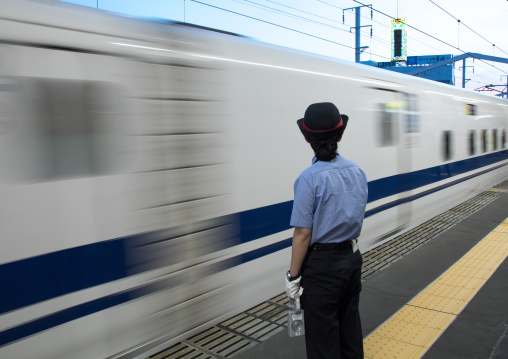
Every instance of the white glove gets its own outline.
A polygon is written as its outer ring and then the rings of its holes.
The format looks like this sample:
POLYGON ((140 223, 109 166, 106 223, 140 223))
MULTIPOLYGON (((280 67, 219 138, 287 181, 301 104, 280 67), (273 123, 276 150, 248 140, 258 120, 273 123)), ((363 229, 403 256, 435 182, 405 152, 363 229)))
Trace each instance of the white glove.
POLYGON ((294 299, 297 292, 301 296, 303 292, 303 288, 300 286, 301 276, 296 279, 290 282, 286 273, 285 278, 286 288, 286 292, 288 296, 290 299, 294 299))
POLYGON ((357 238, 355 239, 354 239, 351 241, 352 245, 352 250, 354 254, 358 249, 357 242, 358 244, 358 238, 357 238))

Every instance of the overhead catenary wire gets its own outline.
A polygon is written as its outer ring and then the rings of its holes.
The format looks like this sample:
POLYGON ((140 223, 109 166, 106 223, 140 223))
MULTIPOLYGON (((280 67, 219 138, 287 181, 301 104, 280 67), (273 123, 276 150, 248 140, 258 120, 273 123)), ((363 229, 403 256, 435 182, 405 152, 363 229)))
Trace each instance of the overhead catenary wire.
MULTIPOLYGON (((347 31, 333 26, 328 24, 313 20, 297 15, 289 13, 285 11, 264 5, 253 1, 247 0, 240 1, 236 0, 232 0, 232 1, 244 3, 249 3, 254 4, 250 6, 260 6, 269 10, 272 10, 272 12, 277 12, 290 16, 298 18, 303 21, 307 21, 329 27, 348 32, 347 31)), ((334 20, 324 17, 305 11, 270 0, 265 0, 274 4, 285 7, 304 13, 321 18, 334 23, 340 23, 334 20)), ((390 46, 391 44, 389 41, 383 40, 381 38, 373 36, 373 40, 378 43, 383 44, 390 46)), ((319 0, 317 1, 336 8, 341 10, 345 10, 339 6, 330 3, 326 1, 319 0)), ((414 38, 413 40, 422 44, 423 45, 438 51, 443 51, 438 49, 431 45, 422 42, 414 38)), ((389 57, 373 53, 370 50, 366 53, 385 59, 390 59, 389 57)), ((390 27, 378 21, 374 20, 373 21, 390 30, 390 27)), ((361 15, 362 18, 368 19, 368 16, 361 15)), ((367 35, 360 34, 364 39, 367 35)))
MULTIPOLYGON (((444 44, 451 47, 456 49, 464 53, 466 53, 467 52, 459 48, 454 46, 423 31, 408 24, 405 25, 411 28, 444 44)), ((502 72, 506 73, 507 71, 501 69, 491 64, 490 64, 483 60, 480 60, 488 65, 493 67, 502 72)), ((387 17, 392 18, 394 18, 393 17, 377 9, 373 8, 373 10, 387 17)), ((355 2, 364 6, 366 6, 365 4, 357 0, 352 0, 355 2)), ((317 1, 323 2, 325 2, 321 0, 317 1)))
MULTIPOLYGON (((412 38, 412 41, 415 41, 423 45, 440 52, 446 52, 431 45, 423 42, 415 38, 412 38)), ((344 10, 343 8, 334 4, 332 4, 326 1, 321 0, 317 0, 317 1, 338 9, 340 10, 344 10)), ((384 27, 385 28, 390 30, 390 27, 383 23, 374 19, 370 19, 372 21, 384 27)), ((378 43, 381 43, 386 45, 391 46, 391 42, 387 40, 379 40, 378 43)), ((363 18, 369 20, 369 18, 370 17, 363 15, 359 15, 363 18)), ((415 54, 423 55, 425 54, 417 51, 414 51, 415 54)), ((392 17, 381 12, 380 13, 391 18, 392 17)), ((387 57, 383 56, 383 58, 390 59, 390 57, 387 57)), ((423 32, 421 33, 425 35, 429 35, 423 32)), ((450 45, 444 42, 443 42, 444 44, 448 45, 450 45)), ((361 35, 362 37, 366 37, 362 34, 361 35)), ((374 9, 375 11, 379 12, 378 10, 374 9)), ((376 39, 376 36, 374 36, 374 39, 376 39)), ((365 5, 363 4, 359 2, 360 4, 365 5)))
MULTIPOLYGON (((445 45, 457 49, 463 53, 467 53, 465 51, 433 36, 433 35, 429 34, 426 32, 416 28, 410 25, 406 24, 409 27, 419 32, 423 35, 437 40, 445 45)), ((423 45, 433 49, 442 52, 446 52, 439 49, 432 45, 420 41, 413 37, 412 40, 418 42, 423 45)), ((485 64, 501 72, 506 73, 506 71, 494 65, 489 63, 484 60, 479 60, 480 62, 485 64)), ((317 1, 339 9, 343 10, 341 7, 322 0, 317 0, 317 1)), ((387 17, 391 18, 393 17, 385 13, 374 8, 371 8, 375 11, 387 17)), ((382 26, 389 29, 389 27, 376 20, 372 20, 382 26)), ((361 2, 362 1, 352 0, 363 6, 368 6, 361 2)), ((483 69, 497 76, 497 75, 486 69, 483 66, 479 66, 483 69)), ((361 15, 362 17, 367 19, 369 17, 361 15)))
POLYGON ((308 36, 322 40, 328 42, 351 49, 355 49, 355 48, 338 42, 334 41, 318 36, 314 35, 298 30, 277 24, 264 20, 251 16, 243 14, 230 10, 217 6, 206 3, 201 1, 195 0, 188 0, 196 3, 214 8, 240 16, 248 18, 281 28, 295 32, 308 36))
MULTIPOLYGON (((304 13, 327 20, 328 21, 342 25, 341 23, 335 20, 315 14, 302 10, 273 1, 269 0, 265 0, 265 1, 276 4, 280 6, 285 7, 304 13)), ((296 15, 285 12, 281 10, 272 8, 265 5, 260 4, 250 0, 242 0, 240 1, 251 3, 272 9, 278 12, 280 12, 294 16, 296 16, 296 15)), ((313 20, 303 17, 297 16, 298 17, 303 20, 311 21, 322 25, 328 26, 330 25, 326 24, 319 22, 315 22, 315 20, 313 20)), ((350 33, 349 32, 349 31, 341 29, 340 30, 350 33)), ((240 2, 237 0, 231 0, 233 1, 240 2)), ((366 16, 361 16, 364 17, 366 16)))
MULTIPOLYGON (((332 4, 326 1, 321 0, 317 0, 317 1, 342 10, 344 9, 334 4, 332 4)), ((394 18, 393 17, 382 12, 374 8, 371 8, 375 11, 380 13, 381 14, 390 18, 394 18)), ((381 25, 386 28, 390 29, 390 27, 378 21, 374 20, 373 21, 381 25)), ((433 48, 439 51, 442 51, 430 45, 425 44, 420 41, 417 42, 419 42, 426 46, 432 47, 433 48)), ((421 33, 431 37, 433 36, 426 33, 415 28, 414 29, 416 30, 421 32, 421 33)), ((354 0, 352 0, 364 6, 366 6, 366 5, 358 1, 354 0)), ((444 41, 440 41, 448 46, 452 46, 444 41)), ((362 17, 367 18, 366 16, 361 15, 362 17)), ((405 24, 408 26, 413 28, 412 26, 405 24)), ((440 39, 434 38, 438 41, 440 39)))
MULTIPOLYGON (((255 6, 259 5, 263 8, 268 8, 267 12, 268 11, 286 14, 286 16, 296 17, 297 18, 304 21, 308 21, 316 24, 329 27, 349 33, 351 32, 336 27, 328 24, 313 20, 283 11, 279 9, 277 9, 248 0, 244 0, 240 1, 236 0, 231 0, 240 3, 245 3, 243 2, 254 4, 251 6, 255 6)), ((281 4, 277 2, 268 0, 267 1, 299 11, 315 16, 328 20, 328 21, 342 25, 341 23, 335 20, 320 16, 301 10, 281 4)), ((386 59, 390 59, 388 57, 370 52, 368 52, 372 55, 380 57, 386 59)), ((249 5, 248 3, 244 5, 249 5)), ((360 35, 363 36, 365 35, 360 35)))
MULTIPOLYGON (((497 80, 498 76, 498 74, 491 73, 494 75, 494 79, 481 74, 475 73, 473 69, 472 71, 470 68, 466 68, 466 77, 467 75, 469 81, 476 82, 482 84, 490 84, 498 82, 497 80)), ((455 69, 455 71, 460 73, 459 78, 462 79, 462 70, 460 69, 455 69)))
POLYGON ((259 21, 264 23, 284 29, 292 31, 321 40, 328 42, 354 50, 354 47, 342 44, 339 42, 334 41, 318 36, 314 35, 298 30, 290 28, 291 27, 284 26, 252 16, 247 15, 234 11, 223 8, 219 6, 212 5, 201 1, 195 0, 188 0, 190 1, 217 9, 231 13, 236 15, 245 17, 254 20, 259 21))
MULTIPOLYGON (((467 53, 461 49, 450 44, 431 35, 410 25, 406 24, 409 27, 427 36, 437 40, 442 43, 448 46, 457 49, 463 53, 467 53)), ((494 65, 489 63, 484 60, 477 59, 482 63, 489 66, 494 68, 499 71, 506 73, 506 71, 494 65)), ((495 76, 499 76, 496 74, 477 63, 476 65, 495 76)), ((391 18, 393 17, 383 12, 373 8, 373 10, 387 17, 391 18)), ((434 46, 428 45, 413 38, 413 40, 419 42, 424 45, 436 49, 434 46)), ((340 7, 334 5, 322 0, 317 0, 319 1, 335 7, 340 8, 340 7)), ((357 3, 365 6, 365 4, 357 0, 352 0, 357 3)))
MULTIPOLYGON (((207 6, 248 18, 297 33, 351 49, 355 49, 356 48, 319 36, 315 35, 299 30, 278 24, 252 16, 247 15, 227 9, 201 1, 195 0, 190 0, 190 1, 207 6)), ((276 9, 250 0, 238 1, 240 0, 231 0, 248 6, 253 6, 259 9, 285 16, 291 17, 301 21, 304 21, 327 27, 333 28, 337 30, 346 31, 329 24, 328 24, 302 16, 285 11, 280 9, 276 9)), ((279 3, 275 1, 266 0, 266 1, 310 15, 315 16, 334 23, 338 23, 337 21, 288 6, 279 3)), ((435 39, 446 45, 459 50, 465 53, 464 51, 447 43, 446 42, 436 38, 429 34, 416 28, 409 26, 414 29, 425 35, 435 39)), ((378 37, 373 36, 371 41, 382 44, 389 44, 391 43, 378 37)), ((373 53, 370 51, 366 51, 366 53, 385 59, 390 59, 389 57, 373 53)), ((424 45, 439 51, 442 51, 431 45, 426 44, 418 40, 412 39, 424 45)), ((480 60, 486 64, 500 71, 505 72, 505 71, 484 61, 480 60)), ((318 1, 334 7, 340 9, 340 7, 321 0, 318 1)), ((392 17, 376 9, 373 10, 383 15, 391 18, 392 17)), ((356 0, 352 0, 358 3, 365 6, 362 2, 356 0)), ((390 28, 379 22, 374 20, 376 22, 385 27, 390 28)), ((367 35, 360 34, 363 38, 367 35)), ((496 73, 494 76, 498 76, 496 73)))
MULTIPOLYGON (((448 43, 425 32, 406 23, 406 27, 407 26, 438 41, 446 45, 456 49, 460 51, 463 51, 458 48, 448 43)), ((374 8, 373 9, 373 10, 389 18, 393 18, 393 17, 381 11, 374 8)), ((355 2, 360 4, 364 6, 367 6, 361 2, 357 0, 352 0, 355 2)), ((323 2, 325 1, 318 0, 318 1, 323 2)))
MULTIPOLYGON (((446 52, 442 50, 437 48, 434 46, 423 42, 415 38, 412 38, 411 40, 419 43, 425 46, 433 49, 440 52, 446 52)), ((388 26, 385 24, 381 22, 376 20, 371 20, 373 21, 389 30, 391 29, 390 26, 388 26)), ((424 53, 416 51, 413 51, 414 53, 424 55, 424 53)), ((391 42, 387 40, 384 40, 386 44, 391 45, 391 42)), ((369 17, 364 15, 361 15, 362 18, 369 19, 369 17)))
MULTIPOLYGON (((270 0, 265 0, 265 1, 279 5, 285 7, 298 11, 314 16, 327 20, 334 23, 342 24, 335 20, 317 15, 309 12, 305 11, 270 0)), ((390 42, 375 36, 371 35, 370 38, 377 42, 382 44, 386 44, 390 45, 390 42)), ((365 51, 368 53, 375 56, 380 57, 384 59, 390 59, 389 57, 373 53, 370 51, 365 51)), ((258 4, 258 3, 248 0, 242 0, 250 3, 258 4)), ((322 22, 316 22, 325 26, 329 26, 331 25, 320 23, 322 22)), ((364 39, 368 35, 360 34, 364 39)), ((301 19, 308 20, 307 18, 301 17, 301 19)), ((362 17, 367 18, 363 14, 362 17)), ((266 5, 260 5, 264 7, 266 5)), ((339 9, 343 9, 340 6, 339 9)), ((281 10, 276 9, 280 12, 281 10)), ((269 7, 267 8, 274 9, 269 7)), ((237 0, 232 0, 235 1, 237 0)), ((345 31, 348 32, 350 31, 345 31)))
MULTIPOLYGON (((306 21, 344 31, 345 32, 350 33, 350 31, 345 30, 338 28, 334 26, 293 14, 271 7, 266 6, 250 0, 231 0, 240 3, 245 3, 243 2, 254 4, 253 6, 258 5, 264 8, 285 14, 288 16, 296 17, 301 20, 306 21)), ((342 25, 342 23, 332 19, 318 15, 305 11, 273 1, 269 0, 264 0, 266 1, 280 6, 289 8, 297 11, 324 19, 328 21, 342 25)), ((380 55, 370 52, 372 51, 366 51, 368 54, 376 56, 385 59, 391 59, 387 56, 380 55)), ((390 47, 390 42, 378 38, 373 40, 382 44, 388 44, 390 47)), ((372 41, 373 36, 371 31, 370 41, 372 41)), ((367 35, 361 34, 359 35, 365 38, 367 35)))
MULTIPOLYGON (((237 2, 243 2, 255 4, 251 6, 257 5, 270 10, 274 10, 271 12, 279 12, 285 14, 288 16, 292 16, 304 21, 308 21, 316 24, 329 27, 343 31, 349 33, 349 31, 338 28, 334 26, 317 21, 293 14, 277 9, 248 0, 240 0, 242 1, 235 0, 231 0, 237 2)), ((333 23, 337 23, 341 25, 341 23, 335 20, 324 17, 305 11, 297 9, 293 7, 287 6, 274 1, 266 0, 266 1, 298 11, 314 16, 327 20, 333 23)), ((376 54, 369 51, 368 53, 372 55, 386 59, 389 59, 389 57, 381 55, 376 54)), ((382 43, 384 42, 378 38, 377 42, 382 43)), ((361 34, 362 37, 366 37, 366 35, 361 34)), ((372 39, 372 35, 369 37, 372 39)))
POLYGON ((312 13, 296 8, 274 1, 270 0, 265 0, 265 1, 276 4, 280 6, 288 8, 304 13, 320 18, 325 19, 329 21, 335 22, 340 24, 341 23, 335 20, 312 13))
MULTIPOLYGON (((484 67, 485 66, 480 66, 482 65, 478 63, 475 65, 481 68, 487 72, 488 72, 493 75, 496 76, 498 76, 498 74, 493 72, 489 69, 484 67)), ((492 65, 484 61, 480 61, 483 63, 487 65, 492 66, 492 65)), ((507 71, 502 71, 505 72, 507 71)), ((496 68, 497 70, 497 67, 496 68)))
MULTIPOLYGON (((326 24, 325 23, 310 19, 281 10, 277 9, 248 0, 230 0, 242 4, 249 6, 257 6, 257 7, 267 11, 279 13, 285 16, 289 16, 295 18, 305 21, 333 28, 342 31, 349 33, 349 31, 344 29, 339 28, 332 25, 326 24)), ((341 23, 328 18, 322 17, 322 18, 332 22, 338 23, 338 24, 342 25, 341 23)))
MULTIPOLYGON (((490 41, 470 27, 468 26, 462 21, 456 17, 439 5, 432 0, 429 0, 430 2, 439 8, 453 18, 460 24, 467 28, 487 42, 492 45, 495 46, 495 44, 490 41)), ((507 53, 498 47, 496 45, 496 48, 507 55, 508 55, 508 53, 507 53)))
MULTIPOLYGON (((202 5, 203 5, 223 11, 228 12, 240 16, 248 18, 274 26, 305 35, 311 37, 327 42, 348 48, 354 50, 355 48, 326 38, 311 34, 285 26, 281 25, 265 20, 252 16, 247 15, 234 11, 204 2, 196 0, 188 0, 202 5)), ((373 54, 373 55, 385 58, 387 58, 381 55, 373 54)))

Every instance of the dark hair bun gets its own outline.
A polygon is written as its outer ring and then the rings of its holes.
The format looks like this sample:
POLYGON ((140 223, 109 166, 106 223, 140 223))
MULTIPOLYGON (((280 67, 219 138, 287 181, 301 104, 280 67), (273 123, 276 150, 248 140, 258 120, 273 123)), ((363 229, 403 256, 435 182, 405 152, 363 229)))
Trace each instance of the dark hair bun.
POLYGON ((311 147, 313 148, 316 158, 321 161, 329 161, 335 158, 337 154, 337 137, 334 137, 326 141, 322 141, 316 140, 311 141, 311 147))

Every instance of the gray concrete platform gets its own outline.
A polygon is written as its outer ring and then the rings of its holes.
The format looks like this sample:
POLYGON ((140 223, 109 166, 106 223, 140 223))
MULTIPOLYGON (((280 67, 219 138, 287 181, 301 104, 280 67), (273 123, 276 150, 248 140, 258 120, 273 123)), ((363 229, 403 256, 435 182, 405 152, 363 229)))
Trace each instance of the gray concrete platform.
MULTIPOLYGON (((476 244, 508 217, 508 195, 503 195, 483 208, 376 274, 369 277, 363 284, 360 305, 364 337, 373 331, 457 261, 476 244)), ((426 353, 423 359, 495 359, 508 358, 508 260, 505 260, 497 270, 450 326, 426 353)), ((305 341, 303 337, 289 338, 286 331, 282 331, 236 357, 244 359, 262 359, 281 358, 302 359, 306 358, 305 341)))

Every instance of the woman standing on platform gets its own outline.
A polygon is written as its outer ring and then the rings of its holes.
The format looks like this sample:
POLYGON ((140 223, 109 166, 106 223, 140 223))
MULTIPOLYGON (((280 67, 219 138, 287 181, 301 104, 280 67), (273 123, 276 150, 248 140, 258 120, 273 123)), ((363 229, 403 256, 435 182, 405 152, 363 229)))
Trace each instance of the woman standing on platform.
POLYGON ((304 311, 307 359, 363 359, 363 344, 361 324, 358 307, 361 288, 361 275, 362 257, 356 245, 362 227, 367 199, 367 182, 365 174, 358 165, 337 153, 337 143, 340 142, 348 121, 348 116, 340 114, 338 109, 331 103, 315 103, 307 108, 304 118, 297 121, 300 130, 314 151, 312 165, 303 171, 294 184, 294 202, 290 225, 295 227, 293 236, 291 266, 286 275, 286 290, 289 297, 293 299, 297 292, 302 293, 302 307, 304 311))

